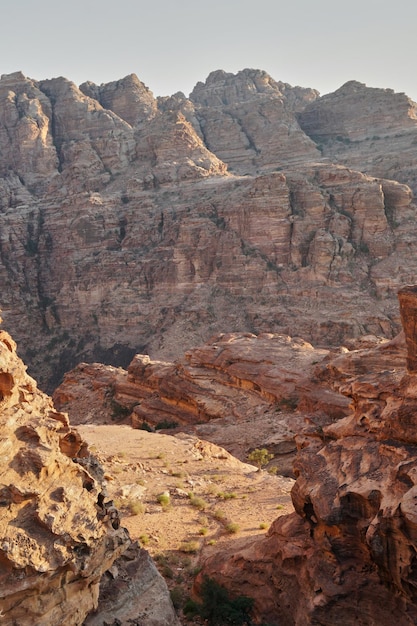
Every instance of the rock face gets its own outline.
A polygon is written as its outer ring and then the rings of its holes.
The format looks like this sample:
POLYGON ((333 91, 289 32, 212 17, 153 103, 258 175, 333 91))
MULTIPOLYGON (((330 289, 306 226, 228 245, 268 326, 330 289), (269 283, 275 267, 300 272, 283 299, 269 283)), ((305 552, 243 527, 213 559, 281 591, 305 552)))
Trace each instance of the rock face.
POLYGON ((55 410, 50 399, 37 390, 34 380, 26 375, 24 366, 15 355, 15 343, 3 330, 0 336, 0 413, 2 436, 1 442, 0 529, 1 538, 0 555, 0 607, 4 624, 81 624, 87 614, 96 606, 101 576, 130 543, 126 530, 119 528, 116 516, 112 521, 106 511, 102 492, 100 468, 88 452, 77 432, 70 429, 67 417, 55 410))
MULTIPOLYGON (((228 554, 217 555, 206 564, 203 570, 236 593, 256 597, 255 615, 263 622, 288 625, 317 624, 325 626, 362 624, 368 626, 396 623, 402 626, 415 624, 417 620, 416 575, 416 497, 417 440, 415 435, 416 381, 413 365, 415 354, 410 354, 414 339, 414 328, 404 325, 411 366, 409 373, 398 363, 402 355, 404 365, 404 342, 397 340, 374 348, 343 354, 322 369, 323 377, 333 378, 333 385, 351 399, 351 414, 310 434, 303 433, 298 440, 298 452, 295 468, 297 479, 291 495, 296 513, 275 522, 264 539, 228 554)), ((407 289, 402 295, 402 319, 412 319, 416 304, 415 290, 407 289)))
POLYGON ((417 193, 417 167, 415 159, 415 148, 417 141, 417 105, 403 93, 395 93, 390 89, 381 89, 369 88, 365 85, 356 81, 350 81, 335 92, 310 103, 298 114, 298 120, 303 130, 316 141, 323 155, 353 168, 374 176, 391 178, 408 185, 417 193))
POLYGON ((335 363, 334 368, 344 371, 343 366, 337 365, 339 356, 326 350, 315 349, 308 343, 300 339, 266 333, 258 336, 248 333, 219 335, 200 347, 189 351, 174 363, 153 361, 146 355, 136 355, 126 371, 99 364, 81 364, 65 375, 63 382, 54 393, 55 405, 69 413, 72 423, 129 423, 135 428, 169 428, 178 427, 222 446, 244 462, 253 448, 266 446, 274 455, 281 473, 292 476, 292 463, 296 447, 295 436, 314 422, 316 429, 348 414, 348 400, 333 389, 326 373, 328 363, 335 363))
MULTIPOLYGON (((0 331, 0 422, 1 428, 0 451, 0 612, 4 625, 30 626, 37 624, 80 626, 91 611, 97 609, 100 589, 110 584, 102 576, 112 568, 113 596, 120 581, 115 581, 117 568, 134 558, 139 570, 133 578, 136 590, 142 594, 134 606, 127 607, 126 593, 120 601, 126 608, 125 614, 119 607, 118 614, 124 625, 130 617, 141 618, 143 624, 177 624, 176 618, 163 581, 141 550, 136 554, 126 529, 121 528, 117 512, 112 503, 105 501, 103 471, 77 432, 71 428, 66 415, 56 411, 50 398, 38 390, 35 381, 27 375, 23 364, 15 354, 15 343, 7 333, 0 331), (147 621, 143 613, 150 601, 149 593, 159 601, 160 611, 147 621), (133 555, 126 554, 128 548, 133 555)), ((97 616, 99 620, 102 605, 101 600, 97 616)))
POLYGON ((182 94, 156 99, 134 74, 106 85, 84 84, 79 88, 64 78, 36 81, 17 73, 0 78, 0 275, 4 321, 21 347, 22 355, 42 385, 52 390, 65 372, 81 361, 101 361, 126 367, 136 353, 149 353, 153 359, 171 360, 219 332, 268 332, 301 336, 317 345, 335 346, 362 335, 374 334, 392 338, 400 329, 395 291, 412 281, 417 270, 414 248, 417 236, 413 198, 415 159, 412 142, 416 132, 415 105, 404 96, 350 84, 321 99, 316 91, 282 84, 260 70, 245 70, 234 75, 214 71, 204 83, 198 83, 188 99, 182 94), (388 127, 381 144, 381 161, 364 130, 372 126, 382 136, 382 125, 388 127), (341 130, 334 119, 341 120, 351 143, 338 140, 341 130), (366 112, 359 105, 366 99, 366 112))

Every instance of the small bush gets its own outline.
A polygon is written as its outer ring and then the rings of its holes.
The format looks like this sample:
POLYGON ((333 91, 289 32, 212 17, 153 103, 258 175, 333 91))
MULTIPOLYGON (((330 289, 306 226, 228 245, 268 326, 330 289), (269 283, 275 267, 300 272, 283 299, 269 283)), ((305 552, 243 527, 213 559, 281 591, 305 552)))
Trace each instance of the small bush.
POLYGON ((154 432, 152 427, 145 421, 143 421, 140 427, 141 430, 144 430, 148 432, 154 432))
POLYGON ((201 527, 198 532, 200 536, 201 535, 203 536, 207 535, 208 531, 208 528, 206 527, 201 527))
POLYGON ((184 593, 183 589, 179 586, 177 586, 170 590, 170 597, 175 609, 177 610, 181 608, 184 602, 184 593))
POLYGON ((143 534, 139 536, 139 540, 142 546, 147 546, 145 545, 149 544, 150 540, 149 536, 147 534, 143 534))
POLYGON ((131 514, 131 515, 135 515, 144 514, 146 509, 144 504, 142 502, 138 501, 132 501, 128 503, 128 508, 131 514))
POLYGON ((190 497, 190 504, 194 507, 200 510, 203 510, 207 508, 208 504, 203 498, 190 494, 189 499, 190 497))
POLYGON ((219 510, 215 510, 213 514, 214 519, 221 522, 225 521, 226 517, 225 513, 223 511, 218 509, 219 510))
POLYGON ((170 496, 168 492, 163 492, 157 496, 157 500, 160 505, 164 508, 165 508, 169 507, 170 503, 170 496))
POLYGON ((266 529, 268 528, 268 524, 263 522, 259 524, 259 529, 262 530, 266 529))
POLYGON ((266 447, 261 449, 255 449, 249 454, 248 459, 249 461, 254 463, 258 467, 259 471, 264 466, 268 464, 275 456, 267 451, 266 447))
POLYGON ((199 551, 200 545, 198 541, 194 540, 191 540, 186 542, 182 542, 179 547, 179 550, 182 552, 193 554, 197 553, 199 551))
POLYGON ((238 524, 233 522, 229 522, 225 527, 226 531, 230 534, 235 534, 239 532, 240 528, 238 524))
POLYGON ((163 420, 159 422, 155 425, 155 430, 168 429, 172 429, 177 428, 179 424, 175 421, 163 420))
POLYGON ((237 494, 234 492, 218 492, 217 496, 222 499, 225 500, 231 499, 235 499, 237 498, 237 494))
POLYGON ((192 614, 193 609, 211 626, 222 626, 226 624, 238 625, 251 624, 250 614, 253 604, 253 599, 246 596, 239 596, 235 598, 230 597, 228 591, 214 580, 205 576, 201 589, 202 603, 191 605, 187 611, 192 614))

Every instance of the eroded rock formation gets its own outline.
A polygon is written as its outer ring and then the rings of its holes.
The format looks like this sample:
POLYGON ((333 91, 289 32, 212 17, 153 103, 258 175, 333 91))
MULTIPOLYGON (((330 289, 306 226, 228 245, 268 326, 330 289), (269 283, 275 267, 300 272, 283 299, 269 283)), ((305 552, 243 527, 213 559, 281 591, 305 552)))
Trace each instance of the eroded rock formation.
MULTIPOLYGON (((14 342, 6 332, 0 331, 0 610, 2 624, 25 626, 44 624, 49 626, 68 625, 80 626, 91 611, 97 609, 101 579, 108 570, 112 569, 113 595, 118 585, 116 559, 135 560, 139 569, 133 578, 138 597, 135 607, 125 607, 129 617, 143 618, 143 610, 155 600, 155 593, 159 594, 160 612, 153 620, 140 623, 175 624, 176 618, 164 583, 152 564, 147 564, 145 555, 132 545, 127 531, 120 527, 118 512, 110 501, 106 501, 103 471, 77 432, 70 427, 67 416, 55 410, 50 398, 38 390, 35 381, 27 375, 23 364, 16 355, 14 342), (128 548, 133 556, 125 555, 128 548)), ((127 605, 126 594, 121 604, 127 605)), ((124 615, 120 609, 117 616, 124 615)))
POLYGON ((149 427, 158 429, 175 427, 197 433, 201 437, 222 445, 241 460, 246 460, 249 452, 256 447, 265 445, 276 455, 281 473, 291 473, 291 463, 295 449, 294 436, 305 428, 305 413, 314 417, 317 427, 346 415, 348 411, 348 400, 332 388, 322 370, 337 356, 327 350, 316 349, 304 340, 266 333, 258 336, 248 333, 219 335, 205 344, 186 353, 183 358, 173 363, 153 361, 146 355, 136 355, 127 370, 99 364, 81 364, 65 375, 63 382, 54 393, 55 405, 69 412, 73 423, 129 423, 135 428, 149 427))
POLYGON ((52 389, 77 362, 97 360, 126 367, 135 353, 149 353, 153 359, 170 360, 219 332, 269 332, 301 336, 317 345, 338 345, 365 334, 393 337, 400 328, 395 291, 412 280, 417 270, 414 248, 417 237, 413 196, 415 164, 414 140, 417 129, 414 104, 402 95, 350 83, 323 99, 314 90, 288 86, 257 70, 245 70, 235 75, 215 71, 186 98, 182 93, 156 99, 134 74, 106 85, 84 84, 79 88, 64 78, 35 81, 18 72, 0 79, 0 274, 4 319, 37 379, 52 389), (365 127, 382 136, 382 127, 388 128, 382 139, 371 139, 360 130, 365 127))
MULTIPOLYGON (((319 624, 323 626, 354 625, 372 626, 395 623, 403 626, 415 624, 417 620, 416 573, 417 551, 416 528, 417 519, 416 498, 417 443, 415 418, 417 381, 413 366, 415 355, 409 354, 414 340, 414 326, 404 325, 411 366, 408 373, 405 368, 404 342, 399 339, 374 348, 343 354, 322 369, 323 376, 333 378, 333 384, 351 400, 351 414, 310 434, 304 432, 298 439, 298 452, 295 467, 297 479, 291 495, 296 513, 276 520, 264 539, 225 554, 219 554, 206 563, 203 570, 237 594, 245 594, 255 598, 255 612, 261 622, 289 625, 319 624)), ((415 289, 407 288, 401 294, 403 320, 415 320, 415 289)))

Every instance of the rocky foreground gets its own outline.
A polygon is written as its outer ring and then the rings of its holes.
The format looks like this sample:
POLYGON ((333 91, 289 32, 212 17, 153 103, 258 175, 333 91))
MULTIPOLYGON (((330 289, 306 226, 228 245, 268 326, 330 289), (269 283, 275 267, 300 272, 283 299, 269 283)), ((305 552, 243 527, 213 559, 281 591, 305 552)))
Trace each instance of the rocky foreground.
POLYGON ((45 390, 56 388, 64 373, 81 361, 98 361, 126 367, 136 353, 149 353, 153 359, 172 360, 218 333, 240 332, 285 334, 304 338, 315 345, 337 346, 368 333, 393 338, 401 328, 395 299, 398 288, 414 281, 417 269, 414 250, 417 239, 415 214, 417 118, 415 104, 404 95, 351 82, 321 99, 315 90, 287 85, 258 70, 244 70, 235 75, 215 71, 186 98, 183 94, 157 99, 135 75, 102 86, 86 83, 78 87, 64 78, 36 81, 18 72, 0 78, 0 270, 3 317, 31 370, 45 390))
MULTIPOLYGON (((109 387, 127 410, 123 418, 140 427, 147 414, 150 424, 156 425, 156 414, 166 419, 183 416, 181 428, 203 433, 207 439, 224 436, 224 445, 244 457, 258 444, 275 451, 278 468, 284 464, 285 455, 297 449, 294 466, 296 481, 291 493, 295 513, 277 518, 264 538, 240 540, 202 557, 203 568, 194 585, 198 595, 204 574, 214 578, 234 594, 254 597, 254 618, 260 623, 300 626, 307 624, 379 626, 395 622, 403 626, 417 623, 416 572, 416 495, 417 441, 415 435, 416 391, 416 349, 415 316, 417 301, 416 288, 405 288, 399 293, 404 334, 389 342, 368 336, 354 346, 337 351, 317 350, 302 341, 274 335, 223 335, 188 353, 178 363, 154 363, 142 356, 135 357, 128 372, 97 366, 81 366, 68 375, 56 396, 71 406, 71 390, 90 389, 89 403, 95 398, 97 407, 107 397, 103 390, 109 387), (215 399, 220 397, 224 412, 219 412, 215 399), (207 418, 207 425, 197 423, 207 418)), ((110 422, 121 418, 107 413, 110 422)), ((75 415, 81 408, 74 402, 75 415)))
POLYGON ((103 470, 77 432, 71 428, 66 415, 56 411, 50 398, 38 390, 35 381, 27 375, 23 364, 16 356, 14 342, 6 332, 0 331, 0 612, 2 624, 25 626, 81 625, 90 612, 95 611, 95 617, 90 619, 89 624, 102 623, 105 616, 102 597, 105 590, 112 595, 113 615, 138 619, 147 618, 151 624, 176 624, 177 620, 164 582, 145 553, 132 542, 126 529, 121 527, 118 512, 106 494, 103 470), (130 591, 121 585, 122 573, 129 571, 130 586, 140 591, 139 598, 132 598, 130 591))

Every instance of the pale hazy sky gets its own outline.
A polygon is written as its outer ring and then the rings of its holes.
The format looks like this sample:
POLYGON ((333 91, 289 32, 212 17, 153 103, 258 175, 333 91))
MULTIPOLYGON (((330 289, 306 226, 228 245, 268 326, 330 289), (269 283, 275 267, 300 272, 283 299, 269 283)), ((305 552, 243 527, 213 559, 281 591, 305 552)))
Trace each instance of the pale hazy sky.
POLYGON ((266 70, 275 80, 317 89, 323 94, 333 91, 349 80, 355 79, 372 87, 389 87, 407 94, 417 101, 417 0, 407 0, 214 0, 0 0, 0 74, 21 70, 25 75, 38 80, 62 75, 78 84, 88 79, 98 84, 115 80, 134 72, 157 95, 169 95, 179 90, 188 95, 198 80, 204 81, 211 71, 219 69, 234 73, 247 67, 266 70))

